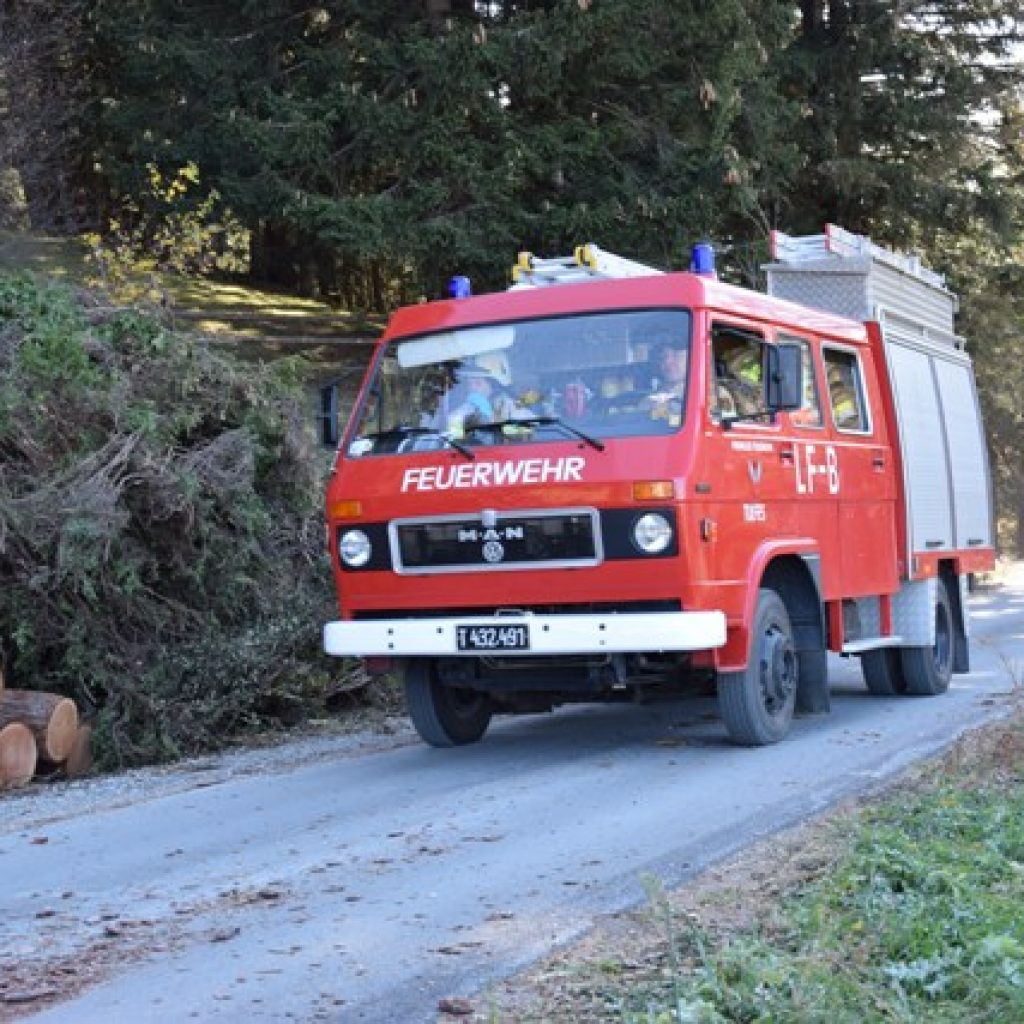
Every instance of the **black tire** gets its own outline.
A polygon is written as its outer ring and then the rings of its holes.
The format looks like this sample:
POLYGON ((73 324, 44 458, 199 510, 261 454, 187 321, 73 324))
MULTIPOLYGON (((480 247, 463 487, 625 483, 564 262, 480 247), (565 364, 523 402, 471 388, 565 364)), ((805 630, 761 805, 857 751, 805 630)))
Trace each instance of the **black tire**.
POLYGON ((901 665, 907 681, 907 693, 917 696, 935 696, 948 691, 952 675, 955 644, 955 632, 951 605, 945 584, 939 580, 935 608, 935 641, 931 647, 909 647, 901 649, 901 665))
POLYGON ((880 697, 891 697, 905 695, 908 691, 908 684, 903 669, 900 648, 887 647, 867 651, 860 655, 862 672, 868 690, 872 695, 880 697))
POLYGON ((718 696, 721 713, 730 739, 739 745, 758 746, 779 742, 788 733, 793 717, 799 678, 799 658, 796 651, 789 617, 784 603, 776 591, 763 587, 759 592, 752 630, 747 669, 740 672, 720 674, 718 682, 718 696))
POLYGON ((437 680, 433 662, 420 658, 409 665, 405 675, 405 691, 408 712, 416 731, 425 742, 436 747, 449 747, 469 744, 478 741, 486 732, 493 714, 493 704, 489 695, 475 690, 445 686, 437 680))

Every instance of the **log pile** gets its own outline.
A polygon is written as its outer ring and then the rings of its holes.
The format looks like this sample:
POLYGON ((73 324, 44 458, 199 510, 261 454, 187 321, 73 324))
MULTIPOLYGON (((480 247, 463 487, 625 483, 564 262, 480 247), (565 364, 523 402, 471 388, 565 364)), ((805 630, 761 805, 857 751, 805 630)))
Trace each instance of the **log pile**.
POLYGON ((59 771, 70 778, 86 774, 91 768, 90 744, 91 732, 89 726, 80 723, 77 707, 72 700, 53 693, 5 688, 4 674, 0 668, 0 790, 24 785, 36 775, 59 771))

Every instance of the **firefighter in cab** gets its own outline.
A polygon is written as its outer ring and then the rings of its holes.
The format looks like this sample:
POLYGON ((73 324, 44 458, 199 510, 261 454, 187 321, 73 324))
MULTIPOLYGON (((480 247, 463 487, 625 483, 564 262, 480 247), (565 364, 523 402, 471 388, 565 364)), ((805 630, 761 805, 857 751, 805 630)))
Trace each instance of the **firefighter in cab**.
POLYGON ((460 436, 477 424, 499 423, 530 414, 519 406, 509 392, 512 382, 508 359, 502 352, 484 353, 457 367, 454 374, 456 383, 454 404, 450 403, 446 427, 456 436, 460 436))

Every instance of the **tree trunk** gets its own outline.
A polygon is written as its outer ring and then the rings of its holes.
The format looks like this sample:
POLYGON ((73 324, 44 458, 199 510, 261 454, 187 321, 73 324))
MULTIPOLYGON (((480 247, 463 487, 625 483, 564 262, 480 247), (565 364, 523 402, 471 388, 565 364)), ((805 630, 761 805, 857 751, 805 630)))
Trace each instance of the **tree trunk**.
POLYGON ((26 725, 19 723, 12 723, 0 728, 0 789, 11 788, 23 785, 31 780, 35 772, 38 754, 35 740, 30 729, 26 725))
POLYGON ((824 13, 822 0, 801 0, 800 6, 801 10, 801 31, 804 38, 815 37, 822 27, 824 13))
POLYGON ((5 690, 0 696, 0 728, 14 722, 21 722, 28 726, 35 738, 39 756, 46 760, 56 762, 64 761, 72 751, 78 731, 78 711, 73 701, 53 693, 19 690, 5 690))
POLYGON ((440 21, 447 17, 454 15, 464 17, 474 17, 476 13, 474 0, 424 0, 424 10, 429 20, 440 21))

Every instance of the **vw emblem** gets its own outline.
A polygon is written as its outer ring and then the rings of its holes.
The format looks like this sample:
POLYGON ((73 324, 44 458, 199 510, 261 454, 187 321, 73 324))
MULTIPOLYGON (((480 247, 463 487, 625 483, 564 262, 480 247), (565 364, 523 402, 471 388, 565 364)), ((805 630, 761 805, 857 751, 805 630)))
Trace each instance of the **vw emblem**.
POLYGON ((499 541, 492 540, 486 542, 483 546, 482 551, 483 557, 487 562, 492 563, 500 562, 503 558, 505 553, 503 545, 499 541))

